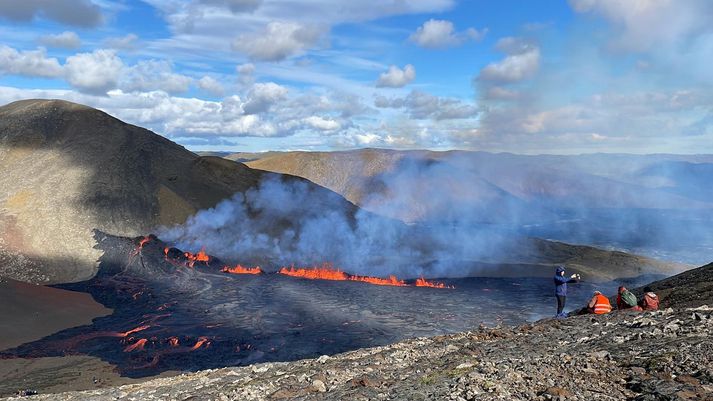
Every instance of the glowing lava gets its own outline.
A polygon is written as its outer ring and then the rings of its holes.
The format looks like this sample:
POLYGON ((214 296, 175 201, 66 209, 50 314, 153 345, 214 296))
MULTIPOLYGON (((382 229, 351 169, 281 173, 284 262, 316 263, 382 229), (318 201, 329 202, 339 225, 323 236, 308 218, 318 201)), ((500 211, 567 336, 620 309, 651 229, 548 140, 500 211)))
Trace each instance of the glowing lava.
POLYGON ((244 267, 239 264, 233 267, 228 266, 224 266, 220 271, 233 274, 251 274, 255 275, 263 273, 262 269, 258 266, 252 268, 244 267))
POLYGON ((191 351, 196 350, 200 348, 205 345, 205 349, 206 348, 210 345, 210 340, 206 337, 199 337, 198 341, 196 343, 193 347, 190 348, 191 351))
POLYGON ((124 349, 124 352, 140 351, 143 350, 147 340, 142 338, 143 339, 140 339, 135 343, 128 346, 124 349))
MULTIPOLYGON (((350 281, 356 281, 363 282, 375 285, 392 286, 411 286, 403 280, 399 280, 396 276, 392 275, 386 278, 352 275, 344 272, 328 263, 324 263, 321 267, 306 268, 284 267, 279 270, 280 274, 296 277, 317 280, 350 281)), ((441 283, 431 282, 419 277, 414 286, 422 287, 441 288, 455 288, 441 283)))
POLYGON ((279 270, 279 273, 285 275, 315 280, 325 280, 344 281, 349 280, 350 275, 338 269, 333 268, 332 264, 325 263, 321 268, 317 267, 311 268, 296 268, 293 266, 289 267, 291 268, 283 267, 279 270))
POLYGON ((151 235, 145 236, 142 238, 136 248, 131 255, 133 258, 133 256, 137 256, 142 250, 145 245, 151 241, 156 238, 152 233, 151 235))
POLYGON ((390 275, 387 279, 382 278, 365 276, 350 276, 349 280, 355 281, 359 281, 364 282, 375 285, 392 286, 409 286, 402 280, 398 280, 396 276, 390 275))
POLYGON ((415 286, 420 287, 440 288, 443 289, 453 289, 456 287, 445 285, 447 284, 437 282, 429 281, 422 277, 421 277, 416 280, 415 285, 415 286))
MULTIPOLYGON (((190 252, 185 252, 184 255, 188 261, 188 267, 194 267, 195 262, 204 262, 207 266, 210 261, 210 256, 205 252, 205 248, 202 248, 197 254, 193 254, 190 252)), ((168 253, 165 251, 166 255, 168 253)))
POLYGON ((125 332, 121 332, 117 335, 123 337, 127 337, 131 334, 148 329, 151 326, 147 325, 144 325, 140 326, 125 332))

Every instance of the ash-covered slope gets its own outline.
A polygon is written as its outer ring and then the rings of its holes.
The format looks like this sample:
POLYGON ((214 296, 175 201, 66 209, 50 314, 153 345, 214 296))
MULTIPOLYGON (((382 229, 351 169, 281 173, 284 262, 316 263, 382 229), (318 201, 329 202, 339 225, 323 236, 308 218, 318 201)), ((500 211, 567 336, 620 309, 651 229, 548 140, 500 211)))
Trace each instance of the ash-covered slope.
MULTIPOLYGON (((121 235, 140 235, 159 225, 181 224, 196 211, 214 206, 221 200, 254 187, 267 173, 251 169, 241 164, 215 157, 200 157, 165 138, 145 129, 125 123, 99 110, 60 100, 27 100, 0 106, 0 206, 0 274, 21 280, 45 283, 85 280, 94 273, 94 265, 100 253, 93 249, 92 228, 121 235)), ((315 191, 314 206, 330 202, 354 211, 353 206, 331 192, 312 185, 309 191, 315 191)), ((302 180, 292 177, 282 177, 287 180, 302 180)))
MULTIPOLYGON (((713 263, 701 267, 690 270, 668 278, 654 282, 649 285, 652 289, 660 298, 661 302, 664 307, 696 307, 705 304, 713 305, 713 263)), ((643 293, 643 287, 633 291, 639 294, 643 293)))

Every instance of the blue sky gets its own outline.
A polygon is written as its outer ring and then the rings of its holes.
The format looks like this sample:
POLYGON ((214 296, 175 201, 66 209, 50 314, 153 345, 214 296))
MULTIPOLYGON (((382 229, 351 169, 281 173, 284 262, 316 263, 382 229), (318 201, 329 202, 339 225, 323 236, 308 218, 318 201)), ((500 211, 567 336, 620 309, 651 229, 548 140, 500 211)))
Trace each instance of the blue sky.
POLYGON ((599 152, 655 153, 713 153, 713 2, 702 0, 572 0, 568 1, 388 0, 377 2, 333 0, 30 0, 21 2, 0 0, 0 104, 24 98, 60 98, 94 106, 130 123, 146 127, 194 150, 260 151, 269 150, 338 150, 364 147, 454 149, 563 154, 599 152))

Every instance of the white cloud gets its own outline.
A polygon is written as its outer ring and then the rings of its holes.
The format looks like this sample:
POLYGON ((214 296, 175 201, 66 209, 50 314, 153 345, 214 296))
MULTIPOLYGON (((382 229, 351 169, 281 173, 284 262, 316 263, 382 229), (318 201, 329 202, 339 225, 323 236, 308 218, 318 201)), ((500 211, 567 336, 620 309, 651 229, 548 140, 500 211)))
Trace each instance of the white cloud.
POLYGON ((482 131, 492 138, 509 139, 524 144, 523 140, 539 142, 538 146, 554 146, 565 148, 595 142, 603 144, 608 142, 617 141, 619 146, 628 146, 630 151, 642 152, 642 140, 647 143, 645 151, 651 151, 650 147, 667 140, 683 141, 683 137, 707 134, 705 130, 696 130, 695 123, 710 114, 709 110, 713 109, 713 97, 701 90, 687 90, 666 92, 639 92, 628 94, 610 93, 594 95, 580 101, 561 106, 555 106, 547 108, 521 104, 514 107, 493 109, 482 118, 482 131))
POLYGON ((32 51, 19 51, 5 45, 0 45, 0 73, 19 75, 34 77, 46 77, 50 78, 62 76, 63 71, 62 67, 56 58, 47 58, 44 48, 32 51))
POLYGON ((222 96, 225 91, 221 83, 215 79, 209 76, 203 76, 197 83, 199 88, 212 94, 218 96, 222 96))
POLYGON ((436 49, 440 49, 448 47, 461 45, 468 40, 481 41, 487 32, 487 28, 480 31, 474 28, 469 28, 464 32, 456 33, 452 22, 445 20, 441 20, 431 19, 418 28, 416 32, 409 37, 410 40, 422 47, 436 49))
POLYGON ((39 38, 40 43, 44 45, 49 47, 62 48, 73 49, 77 48, 81 46, 81 41, 79 37, 75 32, 69 31, 65 31, 55 35, 46 35, 39 38))
POLYGON ((497 47, 499 50, 504 51, 507 55, 503 60, 489 64, 480 71, 479 79, 494 82, 509 83, 521 81, 534 75, 538 70, 540 63, 540 52, 539 47, 514 38, 504 38, 498 42, 497 47))
POLYGON ((145 91, 160 90, 173 94, 186 92, 191 84, 192 79, 184 75, 178 74, 173 72, 171 62, 160 60, 141 60, 133 66, 123 69, 119 87, 123 90, 131 92, 138 91, 147 92, 145 91))
POLYGON ((254 74, 255 70, 255 65, 251 63, 247 63, 245 64, 241 64, 236 67, 236 71, 239 75, 238 78, 239 82, 243 85, 248 86, 253 84, 255 80, 254 74))
POLYGON ((408 110, 410 118, 415 119, 451 120, 473 118, 478 114, 478 107, 474 104, 463 102, 461 99, 440 97, 436 96, 420 91, 414 90, 404 97, 390 99, 380 96, 375 97, 375 106, 381 108, 394 108, 398 109, 403 108, 408 110))
POLYGON ((310 116, 304 119, 304 123, 313 128, 318 129, 324 131, 332 131, 340 129, 341 125, 337 121, 330 119, 326 119, 319 116, 310 116))
POLYGON ((487 88, 484 94, 484 98, 488 99, 497 100, 518 100, 521 94, 517 91, 498 86, 492 86, 487 88))
POLYGON ((214 6, 225 7, 235 13, 248 12, 254 11, 262 5, 263 0, 198 0, 198 3, 203 4, 214 6))
POLYGON ((569 0, 570 4, 575 11, 581 13, 589 13, 602 16, 617 26, 619 30, 613 37, 613 44, 625 50, 642 51, 653 50, 657 47, 680 46, 693 36, 699 35, 705 32, 713 32, 713 2, 706 0, 689 0, 685 1, 667 0, 630 0, 626 1, 610 0, 569 0))
POLYGON ((243 106, 244 114, 256 114, 266 112, 275 103, 285 98, 288 92, 288 89, 275 83, 270 82, 268 83, 256 83, 248 93, 248 100, 243 106))
POLYGON ((56 21, 61 23, 83 27, 93 27, 99 25, 103 20, 100 8, 96 4, 89 0, 20 0, 16 1, 10 0, 0 1, 0 18, 5 18, 13 21, 30 22, 35 19, 47 19, 56 21))
POLYGON ((304 26, 298 23, 292 22, 282 22, 274 21, 267 24, 262 32, 244 35, 240 35, 232 44, 233 49, 247 54, 250 58, 263 61, 278 61, 283 60, 291 56, 301 53, 315 45, 324 31, 314 26, 304 26))
POLYGON ((130 33, 122 37, 118 37, 108 38, 105 42, 107 47, 112 49, 121 50, 131 50, 135 48, 135 44, 138 39, 138 36, 132 33, 130 33))
POLYGON ((247 63, 245 64, 241 64, 236 67, 236 71, 240 74, 247 75, 251 75, 254 73, 255 69, 255 65, 251 63, 247 63))
POLYGON ((416 73, 414 66, 409 64, 402 69, 394 65, 390 66, 388 71, 381 74, 376 84, 377 87, 386 87, 399 88, 406 85, 415 79, 416 73))
POLYGON ((245 14, 251 3, 257 4, 257 0, 207 0, 210 4, 202 4, 204 0, 195 2, 168 0, 144 0, 160 10, 175 31, 184 31, 187 27, 196 32, 204 33, 209 31, 225 33, 228 26, 236 27, 257 21, 294 21, 306 25, 318 25, 328 27, 343 23, 362 22, 391 16, 440 12, 451 9, 456 5, 456 0, 385 0, 370 3, 367 7, 361 2, 350 0, 310 0, 297 2, 293 0, 271 0, 268 5, 263 4, 253 9, 251 14, 245 14), (220 13, 214 6, 220 4, 228 6, 233 3, 235 9, 241 12, 220 13), (221 28, 215 31, 216 26, 221 28))
POLYGON ((67 58, 65 66, 66 78, 69 83, 80 91, 92 94, 103 94, 112 89, 116 88, 123 69, 124 65, 120 58, 116 56, 115 51, 101 49, 90 53, 80 53, 67 58))

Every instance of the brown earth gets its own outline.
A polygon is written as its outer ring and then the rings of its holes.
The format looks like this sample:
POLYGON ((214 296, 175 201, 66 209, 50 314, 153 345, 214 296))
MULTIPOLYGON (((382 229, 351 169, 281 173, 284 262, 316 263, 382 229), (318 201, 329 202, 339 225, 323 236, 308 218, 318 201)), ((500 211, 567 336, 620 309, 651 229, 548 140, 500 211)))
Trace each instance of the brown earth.
POLYGON ((39 339, 63 329, 91 323, 92 319, 110 314, 112 310, 106 308, 93 300, 90 294, 63 290, 5 279, 0 279, 0 334, 0 350, 11 348, 21 344, 39 339))

